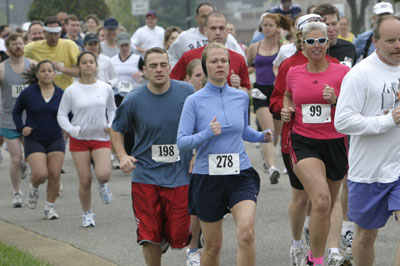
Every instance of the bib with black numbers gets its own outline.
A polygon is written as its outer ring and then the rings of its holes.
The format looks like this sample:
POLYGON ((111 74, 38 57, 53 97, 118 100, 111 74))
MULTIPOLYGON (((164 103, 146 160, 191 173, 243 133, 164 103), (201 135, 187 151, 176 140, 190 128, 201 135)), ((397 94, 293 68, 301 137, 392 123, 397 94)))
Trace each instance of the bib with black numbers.
POLYGON ((23 90, 27 87, 29 86, 25 84, 20 84, 22 85, 11 85, 12 95, 13 98, 18 98, 18 97, 23 90))
POLYGON ((180 154, 176 144, 167 144, 165 145, 152 145, 152 159, 156 162, 172 163, 176 162, 180 160, 180 154))
POLYGON ((128 93, 132 91, 134 86, 131 82, 125 81, 120 81, 118 84, 118 93, 128 93))
POLYGON ((330 123, 331 121, 331 105, 329 104, 302 104, 302 109, 303 123, 330 123))
POLYGON ((229 154, 209 154, 209 175, 230 175, 239 174, 240 172, 240 167, 239 154, 237 153, 231 153, 229 154))

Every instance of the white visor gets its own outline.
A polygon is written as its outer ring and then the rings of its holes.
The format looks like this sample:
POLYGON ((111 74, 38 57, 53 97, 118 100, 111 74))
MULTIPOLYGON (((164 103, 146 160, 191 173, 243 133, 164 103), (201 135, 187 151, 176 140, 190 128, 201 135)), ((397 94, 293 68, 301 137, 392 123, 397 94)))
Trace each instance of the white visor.
POLYGON ((44 31, 45 31, 53 33, 57 33, 61 32, 62 28, 60 27, 49 27, 45 26, 43 27, 44 31))

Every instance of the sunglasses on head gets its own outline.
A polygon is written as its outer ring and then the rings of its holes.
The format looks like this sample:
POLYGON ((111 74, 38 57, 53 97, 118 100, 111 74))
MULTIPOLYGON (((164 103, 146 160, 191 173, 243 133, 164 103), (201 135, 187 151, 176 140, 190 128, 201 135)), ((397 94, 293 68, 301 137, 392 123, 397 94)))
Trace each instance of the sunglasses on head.
POLYGON ((310 18, 304 21, 299 24, 298 23, 298 28, 302 27, 301 26, 301 25, 306 24, 310 22, 322 22, 322 23, 326 22, 326 18, 324 17, 312 17, 314 18, 310 18))
POLYGON ((310 45, 314 45, 316 41, 317 42, 318 42, 319 45, 325 44, 328 40, 328 38, 323 37, 321 38, 316 39, 310 38, 303 41, 303 42, 310 45))

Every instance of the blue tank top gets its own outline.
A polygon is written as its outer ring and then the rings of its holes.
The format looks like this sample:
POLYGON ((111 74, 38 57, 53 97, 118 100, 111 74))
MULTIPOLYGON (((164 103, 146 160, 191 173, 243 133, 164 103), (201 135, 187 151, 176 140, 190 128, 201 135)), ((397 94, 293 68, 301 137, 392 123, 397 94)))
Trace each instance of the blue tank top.
POLYGON ((278 53, 275 54, 270 56, 263 56, 258 53, 259 48, 261 43, 261 40, 258 45, 257 52, 257 53, 254 60, 256 79, 256 83, 260 85, 273 85, 275 80, 275 76, 273 72, 273 62, 277 56, 278 53))

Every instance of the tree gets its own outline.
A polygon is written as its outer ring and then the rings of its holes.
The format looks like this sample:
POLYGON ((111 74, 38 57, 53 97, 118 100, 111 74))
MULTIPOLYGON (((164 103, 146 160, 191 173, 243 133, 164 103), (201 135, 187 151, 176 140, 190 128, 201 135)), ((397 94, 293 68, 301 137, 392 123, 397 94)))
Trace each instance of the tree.
POLYGON ((357 0, 346 0, 349 5, 351 10, 351 15, 352 13, 351 19, 352 31, 356 33, 360 33, 364 31, 364 26, 365 12, 370 0, 361 0, 360 8, 358 14, 357 5, 357 0))
POLYGON ((96 14, 99 18, 103 19, 109 16, 110 12, 109 8, 103 0, 71 0, 67 1, 63 0, 33 0, 32 4, 28 13, 28 19, 32 21, 35 20, 41 20, 43 21, 46 17, 56 15, 58 12, 63 11, 69 14, 73 14, 77 16, 82 19, 89 14, 96 14))

